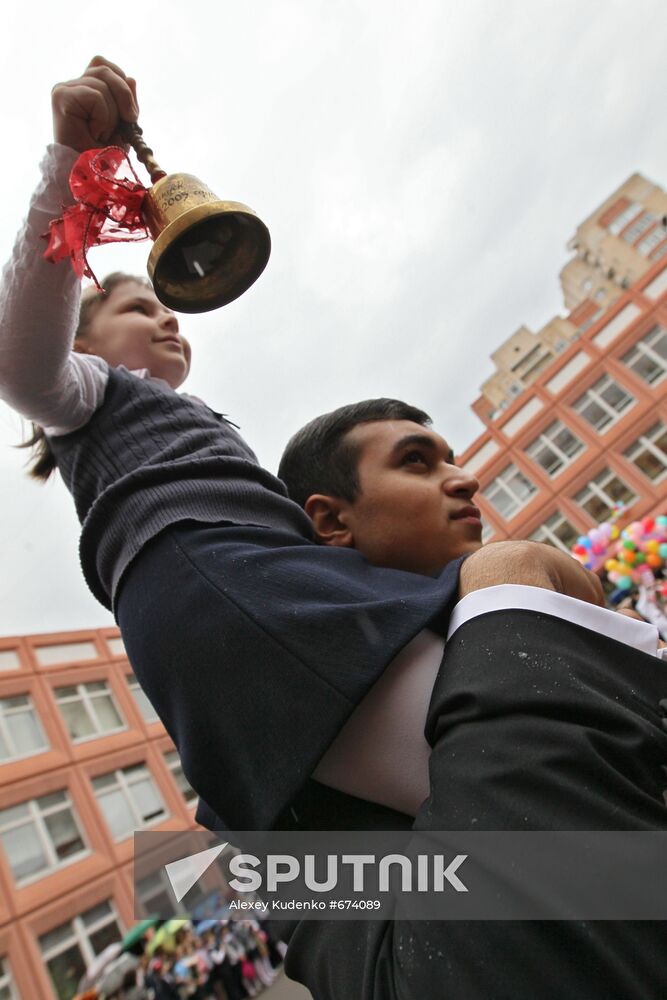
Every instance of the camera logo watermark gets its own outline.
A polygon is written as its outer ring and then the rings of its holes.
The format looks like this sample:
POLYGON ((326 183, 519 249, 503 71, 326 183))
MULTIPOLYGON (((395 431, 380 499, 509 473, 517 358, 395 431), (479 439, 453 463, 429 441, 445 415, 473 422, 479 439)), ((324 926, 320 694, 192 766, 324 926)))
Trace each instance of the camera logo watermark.
POLYGON ((192 854, 164 865, 165 870, 172 888, 176 901, 180 903, 188 892, 202 877, 219 856, 229 843, 225 842, 220 845, 192 854))

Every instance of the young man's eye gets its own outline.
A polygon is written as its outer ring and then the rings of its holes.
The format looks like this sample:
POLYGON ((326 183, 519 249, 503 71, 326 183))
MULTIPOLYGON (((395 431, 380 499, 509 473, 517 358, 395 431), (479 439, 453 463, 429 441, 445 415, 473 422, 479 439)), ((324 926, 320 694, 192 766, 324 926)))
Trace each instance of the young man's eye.
POLYGON ((402 462, 404 464, 415 464, 419 463, 423 464, 427 464, 427 459, 422 451, 414 449, 404 454, 402 462))
POLYGON ((129 311, 136 311, 146 315, 149 313, 147 307, 140 303, 134 303, 129 307, 129 311))

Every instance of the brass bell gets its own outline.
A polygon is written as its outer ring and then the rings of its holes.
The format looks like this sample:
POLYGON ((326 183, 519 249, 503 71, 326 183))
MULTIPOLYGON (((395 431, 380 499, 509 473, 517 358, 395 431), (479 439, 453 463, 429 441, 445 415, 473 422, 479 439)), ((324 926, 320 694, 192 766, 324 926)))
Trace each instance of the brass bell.
POLYGON ((269 259, 271 244, 268 228, 249 207, 238 202, 220 200, 203 182, 191 175, 181 173, 166 175, 153 158, 152 150, 145 144, 139 126, 123 123, 122 132, 150 173, 152 186, 146 195, 142 211, 147 228, 154 242, 148 261, 148 272, 158 299, 169 308, 186 313, 206 312, 225 305, 243 294, 261 274, 269 259))

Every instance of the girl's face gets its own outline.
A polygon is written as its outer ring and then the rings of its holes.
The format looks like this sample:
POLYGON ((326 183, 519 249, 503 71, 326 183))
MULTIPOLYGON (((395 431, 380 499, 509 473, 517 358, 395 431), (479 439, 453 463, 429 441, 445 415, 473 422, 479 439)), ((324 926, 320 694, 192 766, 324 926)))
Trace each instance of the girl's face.
POLYGON ((84 335, 76 339, 75 348, 83 353, 94 354, 104 359, 112 368, 123 364, 128 370, 148 369, 153 377, 164 379, 174 390, 183 383, 189 371, 191 356, 190 344, 179 333, 177 316, 158 301, 152 290, 139 283, 129 280, 115 287, 99 306, 84 335))

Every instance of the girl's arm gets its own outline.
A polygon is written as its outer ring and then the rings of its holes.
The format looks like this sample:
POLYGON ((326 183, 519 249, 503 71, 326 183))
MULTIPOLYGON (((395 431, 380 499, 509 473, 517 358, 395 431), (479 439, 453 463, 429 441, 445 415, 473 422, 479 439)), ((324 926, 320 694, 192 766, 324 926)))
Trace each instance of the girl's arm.
POLYGON ((100 359, 70 353, 78 319, 80 291, 78 279, 65 261, 55 265, 42 259, 46 243, 42 238, 51 220, 59 216, 72 199, 68 184, 69 174, 79 152, 118 141, 117 131, 119 120, 137 121, 136 84, 118 67, 99 56, 94 58, 80 78, 53 87, 52 98, 55 146, 50 147, 42 164, 42 178, 30 206, 28 217, 16 241, 13 255, 3 273, 0 289, 0 397, 25 416, 54 433, 65 433, 84 424, 102 400, 107 377, 107 365, 100 359))
POLYGON ((12 257, 3 270, 0 292, 0 397, 25 417, 52 431, 63 433, 85 424, 101 401, 106 383, 106 364, 99 359, 70 353, 78 320, 80 284, 69 263, 52 264, 42 258, 46 244, 42 236, 47 230, 50 220, 61 214, 63 206, 73 201, 67 181, 78 152, 62 145, 52 145, 42 161, 42 177, 31 201, 27 218, 17 237, 12 257))

